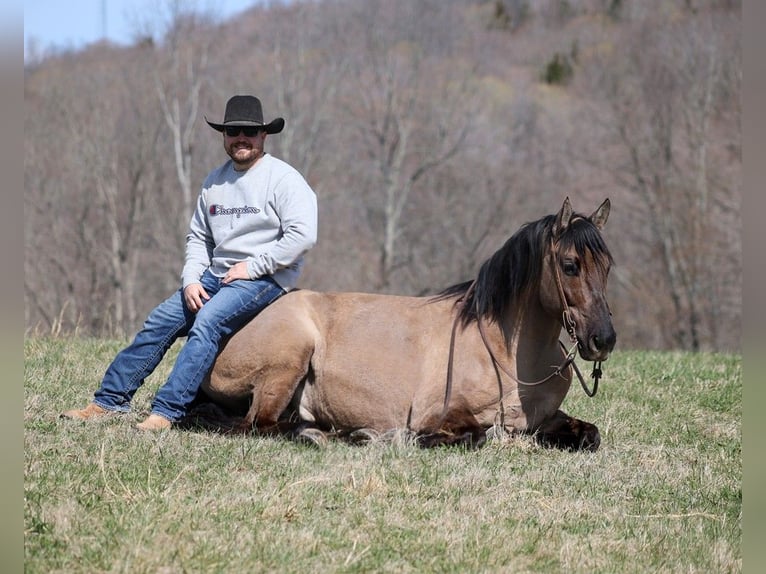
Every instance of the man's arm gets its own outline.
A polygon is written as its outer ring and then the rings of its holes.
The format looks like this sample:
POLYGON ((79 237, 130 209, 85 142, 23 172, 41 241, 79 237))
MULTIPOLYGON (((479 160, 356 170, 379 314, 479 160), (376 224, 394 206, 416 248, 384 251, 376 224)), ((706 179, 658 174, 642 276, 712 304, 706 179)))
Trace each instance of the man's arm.
POLYGON ((317 240, 318 214, 316 195, 302 176, 296 172, 287 175, 279 182, 275 195, 277 213, 280 219, 283 235, 269 251, 247 260, 247 277, 251 279, 274 274, 277 270, 288 267, 314 246, 317 240))

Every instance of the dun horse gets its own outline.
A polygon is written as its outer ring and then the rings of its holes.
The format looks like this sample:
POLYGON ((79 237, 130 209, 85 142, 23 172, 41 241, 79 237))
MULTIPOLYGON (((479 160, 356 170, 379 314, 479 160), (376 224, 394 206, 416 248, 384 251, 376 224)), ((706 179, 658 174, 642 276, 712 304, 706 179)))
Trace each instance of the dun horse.
POLYGON ((617 341, 604 291, 612 259, 600 233, 611 209, 608 199, 589 217, 573 212, 568 197, 559 212, 525 225, 482 265, 475 280, 454 286, 433 297, 411 297, 356 293, 324 293, 301 290, 289 292, 227 341, 202 389, 215 404, 244 413, 240 429, 272 434, 324 436, 325 431, 344 434, 408 429, 425 446, 452 444, 482 445, 488 429, 499 426, 510 432, 533 433, 541 442, 563 448, 597 450, 600 440, 598 428, 558 410, 572 383, 575 347, 584 361, 605 361, 617 341), (569 354, 558 341, 563 327, 570 335, 573 344, 569 354))

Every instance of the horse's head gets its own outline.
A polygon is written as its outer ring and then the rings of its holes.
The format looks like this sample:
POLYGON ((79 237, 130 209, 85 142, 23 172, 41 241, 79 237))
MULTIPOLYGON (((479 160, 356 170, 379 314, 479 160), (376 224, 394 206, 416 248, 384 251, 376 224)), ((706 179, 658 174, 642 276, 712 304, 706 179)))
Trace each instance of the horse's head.
POLYGON ((577 339, 579 352, 583 359, 591 361, 601 361, 606 359, 616 344, 616 335, 606 297, 607 278, 612 262, 612 258, 604 242, 600 232, 609 215, 610 203, 607 198, 590 217, 574 213, 568 197, 554 219, 550 234, 549 249, 542 271, 541 303, 546 310, 563 318, 563 325, 569 333, 577 339))

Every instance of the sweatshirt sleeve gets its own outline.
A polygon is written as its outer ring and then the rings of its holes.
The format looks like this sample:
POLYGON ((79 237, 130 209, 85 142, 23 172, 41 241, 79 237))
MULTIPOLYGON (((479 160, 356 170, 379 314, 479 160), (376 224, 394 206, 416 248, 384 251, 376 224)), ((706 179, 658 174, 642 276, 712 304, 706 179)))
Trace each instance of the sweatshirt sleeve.
POLYGON ((297 172, 291 172, 282 177, 276 186, 274 195, 275 209, 281 222, 282 235, 270 250, 248 260, 248 272, 251 279, 273 274, 279 269, 289 267, 316 244, 318 225, 317 201, 315 194, 303 177, 297 172))
POLYGON ((206 203, 203 191, 199 196, 196 209, 191 219, 189 231, 186 237, 186 248, 185 263, 182 273, 182 284, 184 288, 190 284, 199 283, 204 271, 211 265, 214 244, 211 232, 206 218, 206 203))

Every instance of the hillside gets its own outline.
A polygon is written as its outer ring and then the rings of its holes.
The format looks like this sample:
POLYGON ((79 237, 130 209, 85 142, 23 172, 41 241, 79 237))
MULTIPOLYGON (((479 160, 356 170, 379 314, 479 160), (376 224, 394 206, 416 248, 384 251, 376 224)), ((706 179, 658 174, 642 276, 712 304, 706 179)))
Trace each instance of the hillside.
POLYGON ((226 100, 234 93, 254 93, 263 100, 266 117, 285 117, 287 129, 267 142, 268 151, 298 167, 314 188, 320 200, 320 240, 310 255, 302 286, 315 289, 428 294, 472 277, 480 266, 522 223, 557 210, 567 195, 577 210, 589 213, 607 196, 614 206, 605 234, 617 264, 611 277, 610 300, 621 347, 739 350, 741 314, 741 3, 727 0, 650 0, 634 3, 612 0, 325 0, 267 4, 218 26, 196 14, 160 10, 146 18, 159 32, 124 48, 101 43, 75 53, 50 54, 25 68, 25 306, 28 331, 103 335, 135 331, 149 309, 178 286, 186 228, 198 188, 207 172, 225 159, 218 137, 202 119, 221 117, 226 100))

